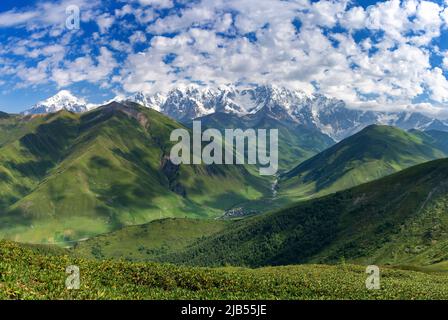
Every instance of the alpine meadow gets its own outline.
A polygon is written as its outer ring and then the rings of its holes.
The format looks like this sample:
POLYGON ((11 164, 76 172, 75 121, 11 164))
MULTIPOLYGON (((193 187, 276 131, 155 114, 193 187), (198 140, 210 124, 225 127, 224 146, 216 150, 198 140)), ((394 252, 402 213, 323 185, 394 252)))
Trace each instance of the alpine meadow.
POLYGON ((275 318, 280 310, 325 309, 351 302, 307 304, 303 300, 448 300, 448 1, 439 0, 256 0, 149 0, 117 1, 95 0, 34 0, 23 2, 4 0, 0 5, 0 300, 139 300, 138 305, 172 318, 275 318))

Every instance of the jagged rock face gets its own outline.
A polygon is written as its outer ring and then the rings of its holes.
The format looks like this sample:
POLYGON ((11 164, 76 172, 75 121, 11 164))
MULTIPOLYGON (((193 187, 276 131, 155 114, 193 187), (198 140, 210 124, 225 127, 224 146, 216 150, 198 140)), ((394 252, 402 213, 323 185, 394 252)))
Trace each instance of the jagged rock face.
POLYGON ((173 164, 170 160, 168 155, 166 155, 162 157, 161 164, 161 168, 163 173, 166 177, 168 180, 170 190, 184 197, 186 196, 186 189, 182 186, 178 180, 180 166, 178 165, 173 164))
MULTIPOLYGON (((351 135, 372 124, 380 124, 396 126, 403 129, 436 130, 448 131, 448 123, 443 121, 428 117, 420 113, 402 112, 381 112, 349 109, 343 101, 331 98, 318 94, 307 94, 300 90, 293 90, 273 85, 256 85, 244 88, 232 85, 213 88, 192 85, 173 89, 165 94, 146 94, 140 91, 126 98, 116 100, 124 103, 134 102, 156 110, 180 121, 186 121, 219 112, 235 114, 241 116, 260 114, 266 115, 281 121, 291 121, 310 128, 314 128, 338 141, 351 135)), ((54 112, 63 109, 75 112, 84 112, 94 107, 75 97, 67 91, 61 91, 55 96, 37 104, 24 114, 33 114, 54 112)))

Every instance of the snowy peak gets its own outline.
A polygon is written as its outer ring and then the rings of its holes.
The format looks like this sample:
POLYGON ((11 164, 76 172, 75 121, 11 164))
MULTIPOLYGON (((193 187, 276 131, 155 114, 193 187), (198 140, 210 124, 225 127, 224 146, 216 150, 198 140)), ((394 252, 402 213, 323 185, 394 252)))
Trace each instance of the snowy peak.
POLYGON ((73 112, 83 112, 88 111, 87 103, 82 99, 75 97, 70 91, 66 90, 61 90, 55 95, 43 101, 39 102, 23 113, 27 115, 30 114, 40 114, 57 112, 61 110, 65 110, 73 112))
POLYGON ((243 115, 256 113, 262 109, 268 109, 273 112, 280 112, 287 111, 289 114, 294 107, 301 104, 312 97, 299 90, 290 90, 285 88, 272 85, 262 85, 243 88, 232 85, 223 85, 216 87, 203 87, 196 85, 189 85, 187 86, 180 86, 171 90, 164 95, 159 93, 153 96, 138 92, 125 99, 160 111, 178 120, 184 120, 196 118, 217 112, 234 113, 238 115, 243 115))
POLYGON ((137 103, 143 106, 156 110, 160 112, 160 106, 164 104, 166 99, 166 97, 159 93, 157 93, 154 95, 145 94, 144 92, 139 91, 132 95, 125 98, 116 98, 115 101, 122 102, 130 101, 131 102, 137 103))

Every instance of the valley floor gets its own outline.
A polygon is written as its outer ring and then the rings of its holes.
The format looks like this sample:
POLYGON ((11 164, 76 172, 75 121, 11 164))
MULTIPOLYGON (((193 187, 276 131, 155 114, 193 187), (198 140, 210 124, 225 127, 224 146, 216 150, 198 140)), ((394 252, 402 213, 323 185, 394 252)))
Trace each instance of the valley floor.
POLYGON ((298 299, 448 299, 448 274, 441 272, 424 272, 381 267, 381 290, 366 290, 365 283, 367 276, 365 267, 345 264, 335 265, 303 265, 254 269, 229 267, 223 268, 209 268, 183 267, 165 264, 116 261, 99 261, 75 258, 65 254, 63 250, 46 251, 41 248, 33 248, 10 242, 0 241, 0 299, 7 299, 298 299), (80 268, 80 290, 68 290, 65 286, 67 275, 66 268, 72 264, 80 268))

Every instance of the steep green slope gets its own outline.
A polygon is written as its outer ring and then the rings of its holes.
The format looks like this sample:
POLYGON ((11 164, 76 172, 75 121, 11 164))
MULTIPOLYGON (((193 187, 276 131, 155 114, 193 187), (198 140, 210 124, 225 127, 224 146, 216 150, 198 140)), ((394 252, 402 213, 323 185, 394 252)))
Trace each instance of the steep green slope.
POLYGON ((0 116, 0 147, 5 144, 13 141, 19 138, 28 133, 30 133, 39 125, 45 122, 48 117, 49 116, 43 115, 23 116, 4 114, 0 116))
POLYGON ((444 153, 448 153, 448 132, 435 130, 424 131, 414 130, 416 129, 412 129, 408 131, 415 135, 420 136, 423 141, 426 141, 426 143, 438 149, 443 151, 444 153))
POLYGON ((303 161, 318 153, 334 144, 334 142, 330 137, 315 130, 287 121, 280 121, 264 113, 243 116, 241 117, 234 114, 220 113, 216 113, 196 119, 201 121, 203 127, 208 128, 214 128, 223 132, 226 129, 240 129, 244 130, 249 129, 278 129, 278 144, 279 166, 279 171, 289 170, 303 161))
POLYGON ((231 221, 221 220, 193 219, 168 219, 170 218, 153 221, 143 225, 125 227, 119 230, 109 233, 94 237, 86 241, 82 241, 74 246, 73 253, 80 256, 99 259, 110 258, 124 259, 132 261, 156 261, 159 256, 177 252, 198 241, 203 237, 211 235, 229 227, 232 223, 231 221))
POLYGON ((0 242, 0 299, 187 299, 291 299, 295 300, 316 299, 448 299, 448 278, 446 274, 396 270, 381 266, 381 290, 367 290, 365 286, 366 276, 365 267, 344 264, 336 266, 310 265, 262 268, 258 269, 236 268, 197 268, 151 263, 137 263, 113 261, 96 261, 76 258, 66 255, 43 255, 29 248, 25 248, 13 243, 0 242), (67 290, 65 284, 67 276, 65 269, 71 265, 78 266, 81 274, 79 290, 67 290))
POLYGON ((282 176, 280 180, 280 196, 295 198, 306 198, 312 196, 322 195, 352 187, 384 176, 414 165, 439 158, 447 157, 448 153, 448 148, 445 142, 448 137, 448 133, 440 132, 425 133, 414 130, 409 133, 395 127, 373 125, 327 149, 296 167, 282 176))
POLYGON ((62 155, 74 139, 76 134, 77 121, 76 116, 66 113, 62 113, 43 117, 37 117, 33 120, 15 118, 15 121, 1 122, 2 137, 3 145, 0 144, 0 209, 4 210, 10 205, 21 198, 32 190, 46 174, 49 169, 56 165, 57 162, 61 160, 62 155))
POLYGON ((243 166, 172 165, 168 158, 172 142, 168 141, 171 131, 182 126, 157 112, 137 105, 129 106, 113 103, 84 114, 74 114, 63 112, 47 116, 35 129, 16 140, 0 147, 0 170, 7 178, 0 183, 0 192, 3 196, 3 213, 0 217, 0 236, 20 241, 62 243, 114 230, 126 225, 140 224, 166 217, 192 217, 201 218, 221 215, 223 210, 240 202, 258 198, 270 192, 266 179, 252 174, 250 168, 243 166))
POLYGON ((436 263, 448 260, 448 217, 446 213, 448 209, 448 160, 442 159, 418 165, 389 176, 342 192, 303 202, 286 209, 245 219, 235 223, 231 229, 220 232, 188 248, 182 253, 165 257, 166 261, 203 265, 238 265, 261 266, 317 262, 334 263, 343 259, 354 262, 390 264, 411 264, 422 265, 436 263))

